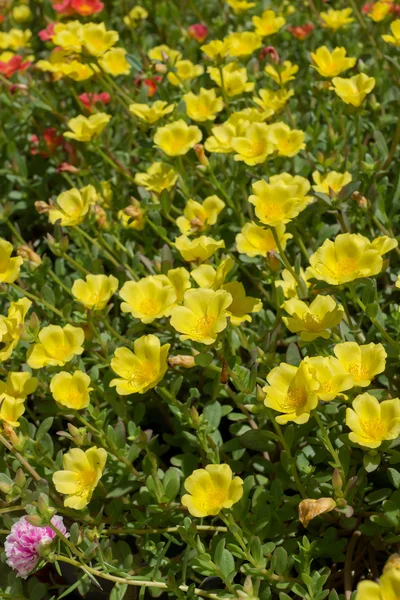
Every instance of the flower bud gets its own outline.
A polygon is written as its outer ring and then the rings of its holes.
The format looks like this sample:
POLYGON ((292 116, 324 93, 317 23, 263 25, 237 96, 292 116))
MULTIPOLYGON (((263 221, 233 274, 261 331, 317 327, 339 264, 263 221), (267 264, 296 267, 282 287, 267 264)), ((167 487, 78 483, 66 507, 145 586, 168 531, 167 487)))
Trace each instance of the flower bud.
POLYGON ((280 269, 281 268, 281 264, 276 252, 274 251, 269 251, 267 252, 266 261, 268 266, 273 273, 277 273, 280 269))
POLYGON ((208 34, 208 28, 204 25, 200 23, 196 23, 198 24, 191 25, 188 29, 189 36, 197 41, 201 43, 207 38, 208 34))
POLYGON ((339 471, 337 470, 339 469, 334 469, 332 479, 332 485, 336 496, 341 496, 343 495, 343 491, 342 489, 343 485, 343 481, 339 471))
POLYGON ((95 219, 96 223, 98 224, 101 229, 107 229, 109 226, 107 219, 107 216, 105 210, 99 205, 97 203, 94 207, 95 219))
POLYGON ((279 63, 280 59, 279 55, 276 49, 272 46, 266 46, 261 50, 260 55, 260 60, 263 60, 268 56, 271 62, 277 64, 279 63))
POLYGON ((14 480, 16 485, 17 486, 21 489, 25 486, 26 482, 26 477, 22 469, 20 467, 17 471, 16 475, 14 480))
POLYGON ((182 367, 187 369, 196 366, 194 357, 193 356, 185 355, 178 355, 176 356, 171 356, 168 358, 168 362, 171 367, 182 367))
POLYGON ((369 201, 360 192, 356 191, 351 195, 351 199, 355 201, 359 207, 363 209, 363 210, 367 210, 369 207, 369 201))
POLYGON ((336 502, 331 498, 321 498, 316 500, 314 499, 306 499, 300 502, 299 507, 299 519, 303 526, 307 527, 310 521, 316 517, 324 513, 329 512, 336 508, 336 502))
POLYGON ((198 159, 201 164, 202 165, 206 167, 209 165, 209 161, 204 151, 204 146, 201 144, 195 144, 194 149, 195 153, 198 159))
POLYGON ((29 262, 31 266, 36 267, 40 265, 42 261, 40 256, 28 245, 20 245, 17 250, 17 254, 22 257, 24 261, 29 262))
POLYGON ((39 214, 47 214, 51 208, 51 205, 43 201, 37 201, 34 203, 35 209, 39 214))

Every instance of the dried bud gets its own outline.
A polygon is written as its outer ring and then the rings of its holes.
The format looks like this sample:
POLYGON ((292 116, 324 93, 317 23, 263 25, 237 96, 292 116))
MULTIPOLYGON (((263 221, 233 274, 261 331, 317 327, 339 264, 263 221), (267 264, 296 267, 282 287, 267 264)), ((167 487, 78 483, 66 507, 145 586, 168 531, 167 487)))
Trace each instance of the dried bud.
POLYGON ((193 356, 185 355, 179 355, 175 356, 171 356, 168 358, 168 362, 171 367, 182 367, 187 369, 191 368, 195 366, 195 360, 193 356))
POLYGON ((43 201, 36 201, 34 204, 36 211, 40 214, 47 214, 51 208, 51 205, 43 201))
POLYGON ((160 63, 157 63, 155 66, 155 70, 157 73, 161 73, 164 74, 168 71, 168 67, 164 64, 160 63))
POLYGON ((135 204, 127 207, 123 209, 123 212, 129 216, 134 218, 137 219, 142 217, 142 211, 137 200, 134 200, 135 204))
POLYGON ((59 172, 67 172, 74 173, 74 174, 79 172, 79 169, 76 167, 66 162, 62 162, 57 168, 56 171, 59 172))
POLYGON ((197 217, 196 217, 190 221, 191 229, 194 231, 201 231, 203 228, 204 224, 202 220, 197 217))
POLYGON ((329 512, 336 508, 336 502, 331 498, 321 498, 316 500, 314 499, 306 499, 300 502, 299 507, 299 519, 303 526, 307 527, 310 521, 316 517, 324 513, 329 512))
POLYGON ((204 146, 201 144, 197 144, 194 146, 194 150, 199 161, 203 166, 207 167, 209 163, 209 161, 204 151, 204 146))
POLYGON ((109 225, 107 221, 107 216, 105 211, 100 205, 96 204, 94 207, 95 219, 97 224, 98 224, 101 229, 106 229, 110 226, 109 225))
POLYGON ((275 273, 279 271, 281 267, 281 263, 275 251, 269 251, 267 252, 266 261, 268 266, 273 273, 275 273))
POLYGON ((223 357, 222 360, 222 368, 220 376, 220 383, 222 383, 224 384, 228 382, 229 378, 228 367, 227 363, 223 357))
POLYGON ((260 60, 264 60, 267 56, 269 57, 270 61, 276 64, 279 63, 280 59, 279 55, 276 49, 272 46, 266 46, 261 50, 260 55, 260 60))
POLYGON ((20 245, 17 250, 17 254, 22 257, 24 261, 30 262, 32 266, 39 266, 42 262, 41 257, 35 252, 31 246, 27 245, 20 245))
POLYGON ((361 209, 365 210, 369 208, 369 202, 366 197, 361 194, 360 192, 356 191, 351 195, 351 199, 354 200, 361 209))

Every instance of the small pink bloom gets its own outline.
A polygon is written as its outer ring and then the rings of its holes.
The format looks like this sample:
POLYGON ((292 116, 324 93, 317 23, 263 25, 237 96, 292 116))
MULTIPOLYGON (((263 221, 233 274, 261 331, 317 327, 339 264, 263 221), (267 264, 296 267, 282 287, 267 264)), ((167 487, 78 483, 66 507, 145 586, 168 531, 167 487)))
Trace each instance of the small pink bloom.
MULTIPOLYGON (((57 13, 58 11, 61 15, 68 16, 72 15, 75 13, 75 9, 71 6, 71 0, 62 0, 58 3, 53 3, 53 8, 57 13)), ((56 1, 57 0, 52 0, 52 2, 56 1)))
POLYGON ((208 28, 204 25, 200 23, 192 25, 188 28, 188 30, 189 36, 197 41, 201 43, 207 38, 208 34, 208 28))
POLYGON ((278 63, 280 59, 277 50, 272 46, 267 46, 262 49, 260 53, 260 60, 264 60, 268 55, 271 61, 271 62, 278 63))
POLYGON ((48 24, 46 28, 42 30, 38 33, 39 36, 42 41, 50 41, 53 36, 54 36, 55 32, 54 33, 54 28, 56 24, 55 22, 48 24))
MULTIPOLYGON (((7 563, 12 569, 16 570, 19 577, 26 579, 30 572, 35 568, 39 561, 40 557, 40 546, 50 542, 56 537, 56 533, 49 527, 38 527, 30 524, 25 517, 21 517, 12 527, 10 533, 7 537, 4 546, 7 559, 7 563)), ((64 535, 69 536, 66 532, 62 517, 56 515, 51 519, 51 523, 64 535)))
POLYGON ((97 103, 103 104, 104 105, 109 103, 111 99, 111 95, 106 92, 102 92, 98 94, 88 93, 84 93, 79 95, 79 99, 85 107, 89 110, 91 110, 93 106, 97 103))
POLYGON ((56 171, 59 172, 68 172, 75 173, 79 172, 79 169, 72 165, 66 162, 62 162, 57 168, 56 171))

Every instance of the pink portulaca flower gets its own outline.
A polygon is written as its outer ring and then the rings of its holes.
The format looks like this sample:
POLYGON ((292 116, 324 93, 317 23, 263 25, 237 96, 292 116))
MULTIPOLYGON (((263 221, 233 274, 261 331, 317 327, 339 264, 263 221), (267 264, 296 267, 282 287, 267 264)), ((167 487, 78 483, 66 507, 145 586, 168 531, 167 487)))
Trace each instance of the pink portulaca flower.
MULTIPOLYGON (((51 542, 56 537, 56 533, 48 526, 40 527, 32 525, 27 521, 25 517, 21 517, 12 527, 10 533, 7 537, 5 543, 5 549, 8 565, 17 572, 18 576, 25 579, 36 566, 40 558, 40 547, 51 542)), ((63 523, 62 517, 56 515, 51 518, 51 524, 64 535, 69 536, 63 523)))

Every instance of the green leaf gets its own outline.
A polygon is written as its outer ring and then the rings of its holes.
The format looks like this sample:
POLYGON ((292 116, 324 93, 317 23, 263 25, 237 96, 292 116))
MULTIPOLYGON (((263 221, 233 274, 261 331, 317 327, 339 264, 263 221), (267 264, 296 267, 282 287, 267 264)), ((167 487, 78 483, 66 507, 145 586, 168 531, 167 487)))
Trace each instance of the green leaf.
POLYGON ((52 426, 54 419, 53 417, 47 417, 41 424, 38 429, 36 435, 36 441, 41 441, 41 440, 49 430, 52 426))
POLYGON ((213 355, 210 353, 201 353, 197 355, 196 355, 194 359, 195 360, 195 364, 203 367, 207 367, 208 366, 212 363, 213 359, 213 355))
POLYGON ((396 470, 397 469, 389 468, 387 472, 390 480, 393 485, 396 489, 400 489, 400 473, 396 470))
POLYGON ((256 451, 263 452, 267 450, 269 446, 271 441, 279 441, 279 437, 272 432, 258 429, 259 430, 250 430, 246 432, 239 437, 240 442, 243 447, 256 451))
POLYGON ((166 472, 163 481, 164 495, 167 497, 168 501, 174 500, 179 491, 180 487, 180 472, 174 467, 170 467, 166 472))
POLYGON ((287 349, 286 356, 286 362, 291 365, 294 366, 298 366, 301 362, 302 358, 299 350, 297 345, 294 343, 290 343, 287 349))
POLYGON ((389 149, 385 139, 383 135, 380 131, 376 130, 374 132, 374 136, 376 144, 377 147, 383 161, 385 161, 389 153, 389 149))
POLYGON ((286 550, 282 547, 278 547, 275 551, 273 555, 274 565, 276 573, 280 575, 283 575, 287 569, 288 557, 286 550))
POLYGON ((372 456, 369 454, 365 454, 363 458, 363 463, 365 470, 369 473, 375 471, 378 467, 381 461, 381 457, 380 454, 375 454, 377 455, 372 456))
POLYGON ((235 570, 235 563, 233 555, 226 549, 224 549, 222 553, 222 555, 218 565, 222 573, 225 578, 228 578, 231 573, 235 570))

